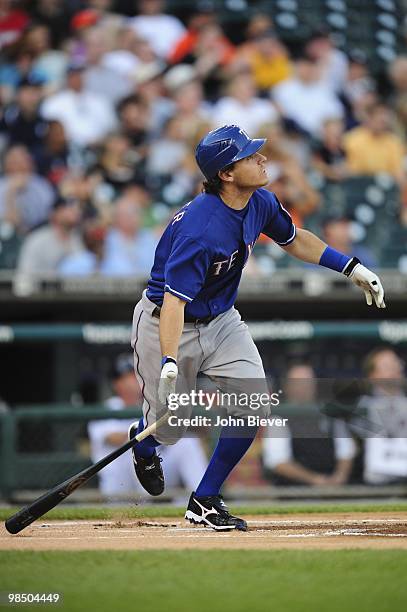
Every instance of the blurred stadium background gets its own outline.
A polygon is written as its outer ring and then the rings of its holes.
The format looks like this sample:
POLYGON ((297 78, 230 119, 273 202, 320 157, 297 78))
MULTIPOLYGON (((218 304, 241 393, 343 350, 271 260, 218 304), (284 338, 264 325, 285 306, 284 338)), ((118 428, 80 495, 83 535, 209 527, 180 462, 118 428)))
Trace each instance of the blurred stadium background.
MULTIPOLYGON (((407 353, 407 220, 406 142, 407 126, 407 30, 405 0, 167 0, 70 0, 0 1, 0 149, 0 500, 25 501, 91 463, 90 421, 108 422, 115 408, 113 430, 141 413, 138 405, 125 408, 107 399, 118 393, 112 368, 129 348, 131 313, 143 290, 159 235, 175 210, 201 190, 201 178, 193 158, 194 147, 206 131, 227 122, 242 125, 252 136, 265 135, 271 186, 301 226, 312 229, 337 249, 354 254, 382 275, 389 307, 384 313, 367 308, 361 296, 343 277, 292 261, 270 240, 259 241, 244 275, 237 305, 249 325, 274 384, 283 385, 289 368, 304 368, 298 377, 337 380, 373 376, 400 380, 384 407, 392 413, 391 427, 380 431, 383 474, 373 479, 366 468, 368 442, 355 428, 348 428, 354 447, 333 444, 340 434, 308 437, 270 460, 268 444, 259 439, 232 477, 226 494, 239 499, 353 498, 406 496, 407 489, 407 408, 404 363, 407 353), (384 362, 365 372, 362 366, 371 351, 385 344, 384 362), (305 469, 290 479, 275 467, 292 462, 305 469)), ((74 495, 78 501, 103 500, 97 480, 74 495)), ((297 404, 297 414, 315 414, 315 396, 301 402, 294 392, 290 404, 297 404)), ((104 499, 125 498, 132 502, 140 496, 119 483, 119 492, 104 499)), ((177 501, 184 493, 180 482, 164 498, 177 501)), ((214 440, 202 436, 202 450, 207 453, 214 440)), ((121 437, 104 442, 113 449, 121 437)))

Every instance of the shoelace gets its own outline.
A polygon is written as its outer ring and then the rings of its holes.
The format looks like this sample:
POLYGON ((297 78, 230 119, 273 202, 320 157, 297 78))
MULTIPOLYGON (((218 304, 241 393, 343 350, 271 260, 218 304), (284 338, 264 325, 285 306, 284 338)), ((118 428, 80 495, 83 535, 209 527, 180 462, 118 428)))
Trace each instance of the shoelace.
POLYGON ((156 466, 156 459, 158 459, 159 463, 162 463, 163 459, 161 456, 157 455, 154 457, 153 457, 152 461, 149 465, 145 465, 144 468, 146 471, 154 469, 156 466))
POLYGON ((213 505, 214 505, 217 510, 218 510, 222 513, 230 514, 229 509, 226 505, 222 497, 223 496, 216 496, 216 500, 213 505))

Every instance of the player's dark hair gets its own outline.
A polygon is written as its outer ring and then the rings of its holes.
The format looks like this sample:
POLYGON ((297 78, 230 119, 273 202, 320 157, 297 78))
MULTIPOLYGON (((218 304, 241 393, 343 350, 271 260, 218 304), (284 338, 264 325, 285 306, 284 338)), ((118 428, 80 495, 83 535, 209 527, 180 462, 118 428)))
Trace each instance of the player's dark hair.
MULTIPOLYGON (((215 195, 219 195, 222 189, 222 179, 217 175, 210 179, 203 181, 203 189, 205 193, 215 195)), ((221 169, 224 171, 232 170, 235 164, 232 163, 221 169)))

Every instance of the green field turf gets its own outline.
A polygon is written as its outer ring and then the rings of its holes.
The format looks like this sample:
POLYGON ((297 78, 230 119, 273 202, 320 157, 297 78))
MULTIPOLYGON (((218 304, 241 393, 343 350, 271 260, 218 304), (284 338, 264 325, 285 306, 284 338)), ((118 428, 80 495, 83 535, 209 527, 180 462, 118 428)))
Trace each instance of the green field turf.
MULTIPOLYGON (((47 519, 64 520, 96 519, 101 520, 118 519, 123 518, 132 519, 162 517, 175 518, 183 517, 186 508, 163 504, 118 507, 112 506, 105 506, 101 505, 92 507, 62 505, 52 510, 45 515, 47 519)), ((284 515, 296 513, 306 514, 312 513, 355 512, 360 513, 394 511, 407 511, 407 500, 387 503, 342 503, 338 504, 330 503, 287 505, 274 504, 262 505, 241 505, 229 504, 235 514, 250 515, 256 515, 279 514, 284 515)), ((14 507, 0 507, 0 520, 4 520, 21 508, 16 506, 14 507)))
POLYGON ((399 550, 277 551, 161 551, 1 552, 0 592, 60 592, 63 596, 63 603, 57 606, 47 605, 48 609, 84 612, 131 612, 267 612, 405 612, 407 597, 407 553, 399 550))

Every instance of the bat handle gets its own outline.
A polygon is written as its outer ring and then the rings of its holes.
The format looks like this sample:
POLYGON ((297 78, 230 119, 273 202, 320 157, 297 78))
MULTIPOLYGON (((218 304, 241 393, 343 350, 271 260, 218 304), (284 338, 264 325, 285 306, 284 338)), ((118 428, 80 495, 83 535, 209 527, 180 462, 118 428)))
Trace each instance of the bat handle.
POLYGON ((158 419, 158 420, 136 435, 134 439, 138 442, 140 442, 146 438, 150 435, 154 435, 159 427, 161 425, 165 423, 168 419, 171 413, 168 411, 158 419))

